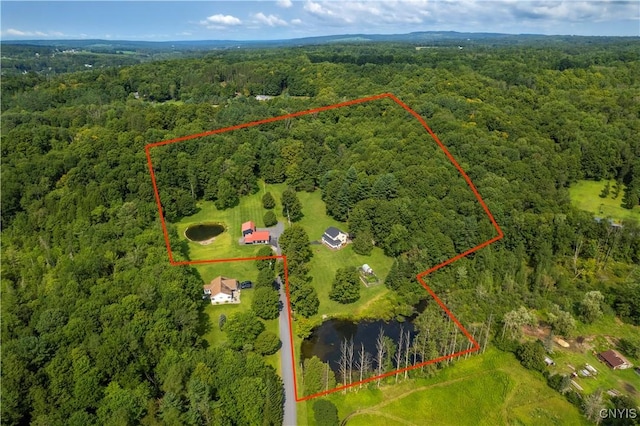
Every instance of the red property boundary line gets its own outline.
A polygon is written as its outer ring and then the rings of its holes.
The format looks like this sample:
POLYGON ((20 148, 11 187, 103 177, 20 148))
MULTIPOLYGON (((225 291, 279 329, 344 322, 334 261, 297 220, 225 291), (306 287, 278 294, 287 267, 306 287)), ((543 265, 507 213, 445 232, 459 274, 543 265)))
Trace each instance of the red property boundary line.
POLYGON ((308 400, 396 374, 463 355, 480 349, 479 345, 473 337, 426 283, 423 277, 503 238, 504 234, 484 201, 469 177, 440 140, 433 132, 422 117, 394 95, 390 93, 376 95, 298 112, 218 129, 149 144, 144 147, 161 224, 170 264, 176 266, 205 264, 223 262, 271 259, 283 259, 284 264, 285 286, 287 302, 287 312, 289 320, 289 336, 294 375, 294 391, 297 402, 308 400), (304 397, 298 397, 296 363, 292 325, 292 313, 290 299, 287 259, 284 255, 260 257, 252 257, 185 261, 175 261, 173 255, 156 180, 151 154, 151 148, 163 146, 208 136, 251 127, 353 105, 374 101, 380 99, 390 99, 401 107, 418 120, 462 176, 487 215, 498 235, 425 271, 419 273, 416 277, 419 282, 473 345, 471 348, 420 363, 336 388, 304 397))

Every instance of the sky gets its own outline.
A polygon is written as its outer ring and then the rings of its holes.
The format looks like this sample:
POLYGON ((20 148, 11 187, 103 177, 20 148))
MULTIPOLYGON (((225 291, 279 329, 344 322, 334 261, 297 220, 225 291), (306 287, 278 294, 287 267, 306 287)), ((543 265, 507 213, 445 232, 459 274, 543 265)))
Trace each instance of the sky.
POLYGON ((401 34, 420 31, 442 31, 585 35, 640 36, 640 0, 623 1, 603 0, 537 0, 416 0, 356 1, 346 0, 197 1, 187 2, 163 1, 19 1, 1 0, 0 39, 5 40, 56 39, 93 39, 161 41, 194 40, 269 40, 343 34, 401 34))

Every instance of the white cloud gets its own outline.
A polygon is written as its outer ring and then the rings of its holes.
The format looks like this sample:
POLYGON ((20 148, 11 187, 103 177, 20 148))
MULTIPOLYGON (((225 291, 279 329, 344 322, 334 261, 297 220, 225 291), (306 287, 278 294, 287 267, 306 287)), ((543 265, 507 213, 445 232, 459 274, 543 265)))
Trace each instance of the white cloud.
POLYGON ((272 27, 277 26, 284 26, 288 25, 287 22, 272 14, 268 15, 269 16, 265 15, 261 11, 253 16, 258 22, 272 27))
POLYGON ((56 31, 45 32, 41 31, 26 31, 20 30, 13 28, 9 28, 9 29, 2 31, 2 35, 6 36, 19 37, 63 37, 64 33, 56 31))
POLYGON ((232 26, 241 25, 242 21, 238 18, 231 15, 227 15, 217 14, 208 17, 204 20, 200 22, 202 25, 219 26, 232 26))
POLYGON ((297 19, 292 19, 291 22, 292 25, 300 25, 304 22, 300 19, 299 19, 295 18, 297 19))
POLYGON ((292 6, 292 4, 293 4, 291 0, 279 0, 276 2, 278 6, 285 8, 288 8, 292 6))

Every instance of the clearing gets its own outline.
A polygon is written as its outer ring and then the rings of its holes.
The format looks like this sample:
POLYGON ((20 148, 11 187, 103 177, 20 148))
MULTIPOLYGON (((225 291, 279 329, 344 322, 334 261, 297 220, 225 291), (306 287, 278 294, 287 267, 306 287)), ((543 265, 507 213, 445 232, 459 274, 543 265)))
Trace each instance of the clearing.
POLYGON ((614 180, 609 181, 611 192, 607 197, 603 198, 599 196, 607 182, 606 180, 598 181, 581 180, 569 188, 569 193, 572 204, 578 208, 591 212, 597 217, 610 218, 618 223, 627 219, 634 219, 640 221, 640 205, 631 210, 622 207, 622 203, 624 184, 616 198, 612 198, 614 180))
MULTIPOLYGON (((373 383, 358 391, 349 391, 345 394, 337 393, 328 398, 338 407, 340 420, 346 419, 346 425, 384 426, 437 424, 442 425, 490 425, 513 424, 535 425, 556 424, 588 424, 578 410, 555 391, 547 386, 541 374, 523 368, 512 354, 489 348, 484 354, 457 361, 454 365, 438 372, 436 376, 428 379, 413 379, 394 385, 383 385, 379 390, 373 383)), ((314 425, 313 414, 313 400, 298 404, 298 419, 300 425, 314 425)))

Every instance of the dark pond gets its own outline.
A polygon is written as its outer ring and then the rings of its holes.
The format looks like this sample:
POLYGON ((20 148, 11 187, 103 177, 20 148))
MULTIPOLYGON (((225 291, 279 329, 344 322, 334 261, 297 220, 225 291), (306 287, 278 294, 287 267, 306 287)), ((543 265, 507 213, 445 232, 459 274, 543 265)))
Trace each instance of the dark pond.
MULTIPOLYGON (((310 336, 301 343, 301 353, 304 360, 316 356, 324 362, 328 362, 331 368, 337 373, 340 354, 340 343, 345 339, 354 341, 354 353, 360 348, 361 343, 364 344, 365 351, 374 356, 376 352, 376 343, 381 327, 385 336, 389 337, 397 344, 402 326, 404 334, 409 330, 412 341, 415 336, 414 326, 411 321, 418 315, 414 315, 402 322, 395 320, 386 322, 382 320, 365 320, 357 322, 335 319, 326 320, 319 326, 315 328, 310 336)), ((417 312, 422 312, 426 306, 426 299, 414 307, 417 312)))
POLYGON ((195 241, 205 241, 210 239, 219 235, 226 230, 222 224, 214 223, 205 224, 207 223, 190 226, 185 232, 186 237, 190 240, 195 241))

